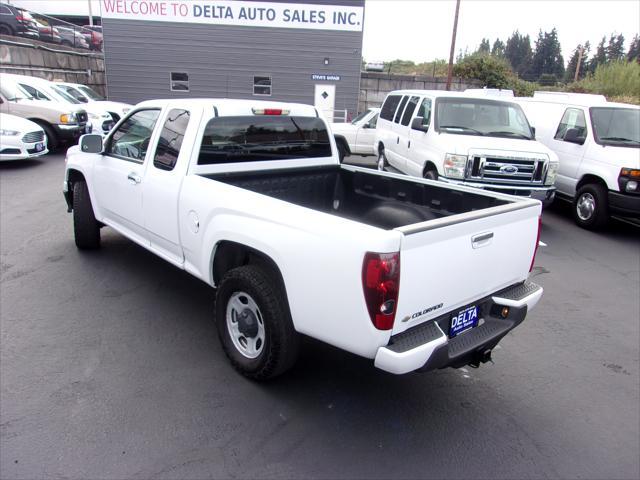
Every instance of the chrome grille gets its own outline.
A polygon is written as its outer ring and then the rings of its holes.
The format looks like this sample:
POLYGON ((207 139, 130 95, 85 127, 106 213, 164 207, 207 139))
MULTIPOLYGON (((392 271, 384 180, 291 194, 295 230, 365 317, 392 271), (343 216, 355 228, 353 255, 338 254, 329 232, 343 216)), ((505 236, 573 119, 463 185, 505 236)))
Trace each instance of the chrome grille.
POLYGON ((542 184, 544 179, 546 163, 543 159, 522 159, 505 157, 473 155, 470 159, 468 170, 468 178, 477 181, 489 183, 523 184, 542 184))
POLYGON ((42 131, 36 131, 34 132, 30 132, 25 134, 22 138, 22 142, 27 143, 31 143, 42 142, 44 139, 44 132, 42 131))

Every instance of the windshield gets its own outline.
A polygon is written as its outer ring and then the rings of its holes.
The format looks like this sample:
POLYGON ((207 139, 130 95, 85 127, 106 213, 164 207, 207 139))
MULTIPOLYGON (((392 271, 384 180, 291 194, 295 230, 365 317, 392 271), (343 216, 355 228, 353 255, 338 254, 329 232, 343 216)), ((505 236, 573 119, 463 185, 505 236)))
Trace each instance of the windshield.
POLYGON ((241 116, 217 117, 210 120, 205 128, 198 161, 199 165, 252 161, 279 160, 301 158, 331 157, 332 153, 328 133, 324 123, 321 119, 314 117, 280 116, 241 116))
POLYGON ((371 112, 371 110, 367 110, 359 114, 352 120, 351 124, 355 124, 354 125, 364 118, 366 116, 371 112))
POLYGON ((7 82, 3 79, 2 84, 0 88, 2 95, 10 101, 14 101, 24 99, 34 99, 34 97, 27 92, 18 85, 7 82))
POLYGON ((58 88, 62 90, 77 100, 82 103, 87 103, 88 100, 86 96, 79 91, 79 90, 69 86, 65 85, 57 85, 57 89, 58 88))
POLYGON ((451 133, 456 134, 514 138, 533 140, 533 135, 528 122, 520 106, 514 103, 470 98, 455 98, 437 98, 435 122, 436 130, 442 133, 451 133))
POLYGON ((56 95, 61 98, 68 103, 77 104, 78 104, 82 103, 70 95, 57 85, 53 85, 51 88, 56 95))
POLYGON ((100 101, 104 100, 104 97, 103 97, 89 87, 85 86, 79 86, 78 88, 81 92, 92 100, 96 101, 100 101))
POLYGON ((640 145, 640 109, 612 107, 594 107, 590 109, 590 113, 596 142, 602 145, 611 145, 627 147, 634 147, 638 148, 640 145))

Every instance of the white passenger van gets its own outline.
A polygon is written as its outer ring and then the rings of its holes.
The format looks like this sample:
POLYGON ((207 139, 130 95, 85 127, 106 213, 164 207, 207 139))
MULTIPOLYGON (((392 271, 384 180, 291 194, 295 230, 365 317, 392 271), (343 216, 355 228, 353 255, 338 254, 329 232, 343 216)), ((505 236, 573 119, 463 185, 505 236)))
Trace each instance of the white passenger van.
POLYGON ((521 107, 510 98, 500 99, 462 93, 442 91, 407 90, 390 92, 384 102, 377 122, 375 148, 378 169, 383 170, 389 166, 409 175, 535 198, 547 204, 553 200, 555 192, 554 181, 558 165, 557 156, 549 149, 535 140, 534 134, 521 107))
POLYGON ((560 162, 556 184, 558 196, 573 202, 573 213, 576 223, 582 227, 592 229, 603 227, 612 214, 636 219, 640 218, 640 108, 632 105, 608 102, 600 95, 553 92, 535 92, 533 97, 518 99, 531 123, 536 129, 537 139, 556 153, 560 162))

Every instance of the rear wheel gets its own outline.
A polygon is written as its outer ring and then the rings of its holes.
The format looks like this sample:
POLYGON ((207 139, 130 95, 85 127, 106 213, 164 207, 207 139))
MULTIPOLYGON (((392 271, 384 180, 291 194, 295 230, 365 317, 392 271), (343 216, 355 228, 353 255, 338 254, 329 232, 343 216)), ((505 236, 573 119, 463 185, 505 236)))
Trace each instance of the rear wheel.
POLYGON ((37 124, 44 130, 47 140, 47 147, 50 152, 54 152, 60 144, 59 139, 56 133, 52 127, 44 122, 40 122, 36 121, 37 124))
POLYGON ((388 164, 384 151, 384 149, 380 149, 378 156, 377 165, 377 169, 380 171, 385 171, 388 164))
POLYGON ((298 353, 299 337, 293 326, 284 290, 278 278, 266 268, 255 265, 245 265, 229 271, 222 280, 216 294, 216 320, 218 333, 224 350, 234 368, 247 377, 257 380, 266 380, 282 374, 294 364, 298 353))
POLYGON ((85 181, 76 181, 73 185, 73 211, 74 233, 76 246, 80 249, 97 249, 100 245, 100 224, 95 218, 89 193, 87 185, 85 181))
POLYGON ((587 184, 580 188, 575 196, 573 206, 574 218, 577 224, 583 228, 588 229, 596 229, 603 228, 608 223, 609 215, 607 191, 603 185, 599 184, 587 184))
POLYGON ((0 34, 7 35, 14 35, 14 32, 11 26, 4 24, 0 24, 0 34))

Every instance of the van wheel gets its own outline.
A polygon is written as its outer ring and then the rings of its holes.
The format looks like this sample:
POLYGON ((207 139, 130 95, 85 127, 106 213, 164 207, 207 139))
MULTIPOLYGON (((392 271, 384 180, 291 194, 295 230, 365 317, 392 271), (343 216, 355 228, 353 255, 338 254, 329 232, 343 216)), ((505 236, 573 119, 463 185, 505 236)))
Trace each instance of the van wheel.
POLYGON ((297 358, 299 345, 299 336, 293 327, 285 292, 278 279, 264 268, 254 265, 247 265, 230 270, 223 278, 217 291, 215 312, 218 333, 225 353, 236 370, 247 377, 257 380, 266 380, 282 374, 294 364, 297 358))
POLYGON ((434 180, 438 180, 438 171, 432 168, 430 168, 426 170, 425 171, 423 175, 424 179, 434 180))
POLYGON ((100 245, 100 224, 95 218, 89 193, 87 185, 85 181, 76 181, 73 186, 73 212, 74 234, 76 246, 80 249, 97 249, 100 245))
POLYGON ((388 162, 385 155, 384 150, 385 149, 380 149, 377 162, 377 169, 380 171, 385 171, 387 166, 388 166, 388 162))
POLYGON ((574 218, 576 222, 580 227, 593 230, 603 228, 608 222, 609 217, 607 191, 601 184, 587 184, 580 188, 575 196, 573 204, 574 210, 574 218))

